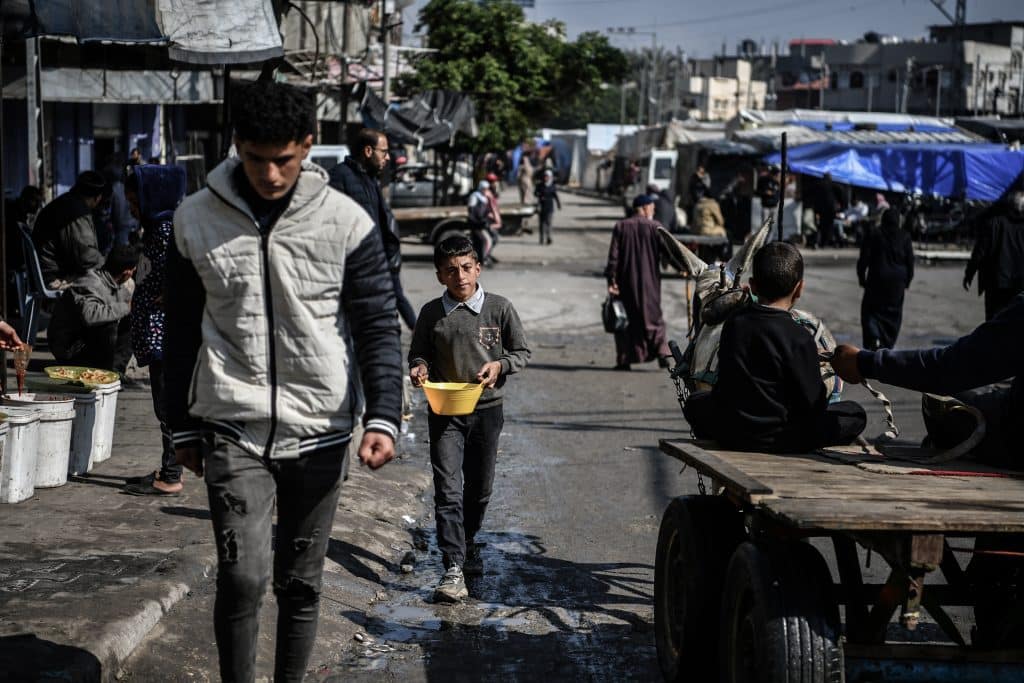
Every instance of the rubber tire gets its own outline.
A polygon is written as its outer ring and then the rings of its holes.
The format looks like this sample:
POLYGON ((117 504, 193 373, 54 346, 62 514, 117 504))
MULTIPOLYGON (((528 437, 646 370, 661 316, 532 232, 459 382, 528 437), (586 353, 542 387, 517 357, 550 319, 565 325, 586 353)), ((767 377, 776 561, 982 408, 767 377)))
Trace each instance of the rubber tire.
MULTIPOLYGON (((973 556, 966 570, 974 595, 974 607, 975 627, 972 633, 972 645, 984 648, 1001 648, 1016 649, 1024 647, 1024 625, 1020 616, 1024 605, 1024 559, 1017 557, 997 556, 978 554, 973 556)), ((1017 534, 993 534, 976 537, 975 549, 1024 552, 1024 536, 1017 534)))
POLYGON ((725 569, 734 550, 745 538, 741 514, 733 504, 720 496, 682 496, 672 500, 664 514, 659 532, 655 569, 654 608, 655 636, 659 666, 666 681, 708 681, 714 679, 717 661, 716 653, 718 633, 714 625, 718 619, 725 569))
POLYGON ((838 644, 840 625, 837 603, 834 598, 832 578, 822 556, 809 543, 790 541, 756 545, 747 541, 737 548, 729 564, 726 576, 721 617, 720 680, 724 683, 837 683, 843 678, 843 663, 838 644))

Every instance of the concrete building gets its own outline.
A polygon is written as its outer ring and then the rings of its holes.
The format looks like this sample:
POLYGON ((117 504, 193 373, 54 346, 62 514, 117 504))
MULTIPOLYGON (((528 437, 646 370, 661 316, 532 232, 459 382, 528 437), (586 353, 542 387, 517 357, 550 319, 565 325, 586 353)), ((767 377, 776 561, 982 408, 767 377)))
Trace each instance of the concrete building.
POLYGON ((1021 115, 1024 111, 1024 23, 965 25, 961 47, 954 41, 956 34, 952 27, 933 27, 930 41, 890 41, 870 34, 863 40, 850 44, 836 44, 825 46, 816 65, 825 79, 818 84, 819 106, 828 109, 922 113, 937 115, 962 114, 988 114, 1021 115))
POLYGON ((694 118, 706 121, 724 121, 733 117, 742 109, 764 109, 768 86, 765 81, 754 79, 752 62, 747 59, 732 57, 718 57, 710 59, 691 60, 688 64, 688 72, 680 80, 680 96, 683 108, 694 118))

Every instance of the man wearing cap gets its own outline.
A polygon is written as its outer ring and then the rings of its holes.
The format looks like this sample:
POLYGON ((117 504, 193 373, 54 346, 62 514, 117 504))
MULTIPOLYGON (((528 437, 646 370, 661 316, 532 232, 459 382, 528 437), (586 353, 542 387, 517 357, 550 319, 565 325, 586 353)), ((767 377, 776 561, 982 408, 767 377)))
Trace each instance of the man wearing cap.
POLYGON ((628 321, 626 330, 615 333, 616 355, 615 370, 631 370, 631 363, 642 363, 657 359, 660 365, 667 366, 667 330, 661 307, 660 274, 659 266, 661 246, 657 233, 658 224, 653 220, 655 201, 650 195, 642 194, 633 199, 634 216, 620 221, 614 226, 605 273, 610 295, 620 299, 626 310, 628 321))
POLYGON ((109 188, 103 176, 95 171, 86 171, 79 175, 72 189, 41 209, 35 222, 32 237, 38 255, 44 282, 52 289, 63 289, 74 280, 91 270, 102 267, 105 260, 98 248, 96 231, 92 215, 93 210, 101 203, 109 188))

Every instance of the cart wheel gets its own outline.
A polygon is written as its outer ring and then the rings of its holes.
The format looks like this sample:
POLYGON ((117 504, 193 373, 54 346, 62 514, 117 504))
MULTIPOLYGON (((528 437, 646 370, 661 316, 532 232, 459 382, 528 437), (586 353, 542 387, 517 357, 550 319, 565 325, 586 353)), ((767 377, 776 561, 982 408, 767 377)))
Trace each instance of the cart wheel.
POLYGON ((661 524, 656 555, 655 582, 655 635, 660 668, 666 681, 701 681, 714 679, 716 666, 717 631, 714 627, 718 617, 723 579, 727 563, 733 551, 745 538, 739 510, 728 501, 718 496, 682 496, 672 500, 665 513, 661 524))
POLYGON ((747 542, 739 546, 729 563, 722 602, 720 662, 721 680, 727 683, 828 683, 841 681, 842 675, 842 660, 837 644, 839 629, 838 608, 832 594, 832 579, 824 559, 811 545, 801 542, 778 542, 762 546, 747 542))
MULTIPOLYGON (((971 560, 966 571, 975 595, 974 613, 975 617, 975 627, 972 633, 972 645, 988 648, 1019 648, 1024 646, 1024 558, 1010 556, 976 554, 971 560)), ((974 547, 979 550, 1024 552, 1024 537, 1016 534, 978 536, 974 547)))

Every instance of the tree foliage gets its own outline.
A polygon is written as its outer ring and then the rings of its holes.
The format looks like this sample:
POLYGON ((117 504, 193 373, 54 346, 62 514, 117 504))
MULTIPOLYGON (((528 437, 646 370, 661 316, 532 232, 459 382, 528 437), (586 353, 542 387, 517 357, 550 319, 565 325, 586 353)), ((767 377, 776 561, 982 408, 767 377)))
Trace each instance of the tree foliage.
POLYGON ((526 22, 522 8, 511 2, 475 2, 471 0, 430 0, 419 13, 417 29, 427 28, 427 47, 437 50, 416 61, 416 71, 399 80, 399 92, 406 94, 437 88, 467 93, 474 99, 480 133, 478 138, 467 143, 477 152, 510 148, 539 127, 555 123, 559 125, 585 125, 588 108, 608 95, 600 86, 607 82, 617 83, 627 70, 627 61, 622 52, 610 45, 605 37, 596 33, 582 33, 576 41, 567 41, 564 26, 559 22, 536 24, 526 22))

